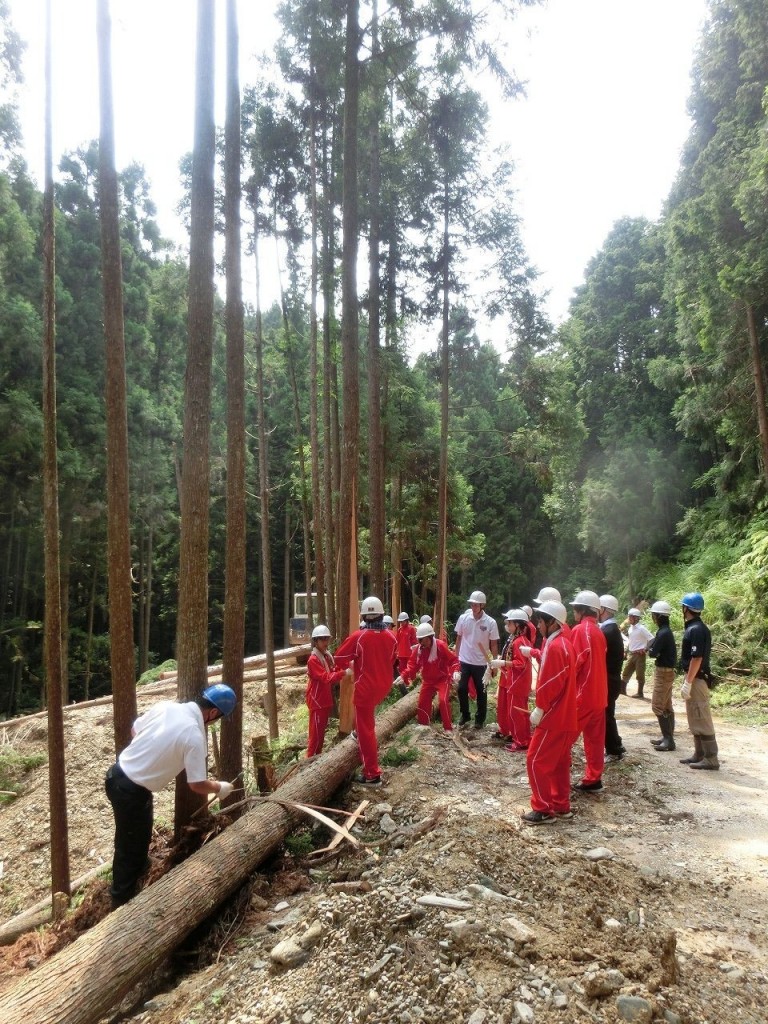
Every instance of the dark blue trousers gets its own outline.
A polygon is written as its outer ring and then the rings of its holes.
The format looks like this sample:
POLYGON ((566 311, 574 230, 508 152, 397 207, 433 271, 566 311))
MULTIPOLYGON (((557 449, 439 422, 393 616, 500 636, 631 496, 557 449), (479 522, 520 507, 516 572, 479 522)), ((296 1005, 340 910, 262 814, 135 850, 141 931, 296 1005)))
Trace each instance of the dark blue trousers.
POLYGON ((148 853, 152 835, 153 819, 153 795, 149 790, 132 782, 116 762, 108 771, 105 780, 106 794, 112 805, 115 821, 115 833, 111 891, 113 906, 121 905, 135 896, 138 880, 148 867, 148 853))

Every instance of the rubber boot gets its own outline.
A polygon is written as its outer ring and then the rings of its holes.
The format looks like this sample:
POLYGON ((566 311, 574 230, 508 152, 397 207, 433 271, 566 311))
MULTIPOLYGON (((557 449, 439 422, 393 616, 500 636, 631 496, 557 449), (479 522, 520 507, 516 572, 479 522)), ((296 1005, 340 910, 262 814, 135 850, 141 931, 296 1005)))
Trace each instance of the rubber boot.
POLYGON ((718 758, 718 748, 715 735, 701 736, 701 740, 703 751, 703 757, 698 761, 690 764, 689 767, 693 769, 710 770, 718 770, 720 766, 718 758))
POLYGON ((701 737, 696 734, 693 736, 694 744, 694 753, 686 759, 680 759, 680 763, 690 765, 700 761, 704 757, 704 753, 701 741, 701 737))
POLYGON ((650 740, 651 745, 658 748, 665 740, 666 736, 665 731, 665 727, 663 721, 663 716, 657 715, 657 719, 661 733, 661 736, 650 740))
POLYGON ((673 737, 674 729, 674 712, 669 712, 659 717, 659 721, 664 737, 661 743, 656 746, 656 749, 661 752, 672 751, 676 749, 673 737))
POLYGON ((636 699, 643 699, 644 693, 643 694, 644 688, 644 684, 638 684, 636 695, 635 694, 636 699))

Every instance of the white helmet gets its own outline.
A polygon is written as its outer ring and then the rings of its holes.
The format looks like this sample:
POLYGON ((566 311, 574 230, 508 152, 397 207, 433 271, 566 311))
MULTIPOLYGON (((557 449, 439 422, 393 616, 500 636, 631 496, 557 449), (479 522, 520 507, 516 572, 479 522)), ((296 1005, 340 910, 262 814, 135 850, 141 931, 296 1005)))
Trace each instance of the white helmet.
POLYGON ((537 605, 547 601, 561 602, 561 594, 556 588, 550 587, 543 587, 535 599, 533 599, 533 603, 537 605))
POLYGON ((578 592, 575 597, 569 604, 573 607, 586 607, 598 611, 601 603, 600 599, 596 593, 592 591, 584 590, 578 592))
POLYGON ((529 622, 529 614, 523 609, 511 609, 504 614, 504 621, 510 621, 529 622))
POLYGON ((429 614, 425 614, 420 617, 420 623, 432 623, 432 616, 428 615, 429 614))
POLYGON ((409 616, 407 612, 401 611, 398 616, 398 622, 404 622, 409 620, 409 616))
POLYGON ((533 613, 532 607, 528 605, 522 605, 522 610, 526 612, 530 619, 530 617, 533 613))
POLYGON ((668 616, 672 614, 673 609, 669 603, 663 600, 655 601, 649 610, 653 613, 668 616))
POLYGON ((628 611, 628 616, 634 616, 632 617, 642 618, 642 613, 639 609, 635 607, 631 607, 628 611))
POLYGON ((486 595, 482 591, 476 590, 472 592, 467 600, 467 603, 471 604, 475 603, 483 605, 487 604, 486 599, 486 595))
POLYGON ((546 600, 541 603, 538 609, 539 613, 550 616, 561 624, 565 623, 567 618, 567 612, 565 607, 561 602, 552 600, 546 600))
POLYGON ((325 638, 331 638, 331 633, 327 625, 321 624, 314 627, 311 635, 312 639, 325 638))
POLYGON ((394 625, 394 619, 389 615, 384 615, 384 619, 383 620, 386 625, 390 626, 394 625))
POLYGON ((606 609, 614 612, 618 612, 619 606, 618 600, 612 595, 608 594, 604 594, 599 597, 600 606, 606 609))
POLYGON ((384 610, 383 605, 380 599, 374 596, 371 596, 364 599, 361 603, 360 613, 362 617, 384 615, 384 610))
POLYGON ((434 636, 434 630, 431 623, 420 623, 416 629, 416 635, 419 640, 430 636, 434 636))

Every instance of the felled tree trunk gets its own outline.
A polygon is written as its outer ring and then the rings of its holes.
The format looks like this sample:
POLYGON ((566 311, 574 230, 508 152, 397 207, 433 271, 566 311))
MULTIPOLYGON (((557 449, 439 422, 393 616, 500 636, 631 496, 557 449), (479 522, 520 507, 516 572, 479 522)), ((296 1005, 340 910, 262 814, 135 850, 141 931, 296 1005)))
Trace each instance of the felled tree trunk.
MULTIPOLYGON (((22 980, 0 1000, 0 1019, 6 1024, 95 1024, 129 991, 246 880, 262 861, 272 854, 303 816, 267 799, 200 850, 22 980)), ((357 742, 350 737, 296 773, 276 793, 280 800, 323 805, 360 762, 357 742)), ((417 694, 413 693, 399 701, 377 719, 377 736, 380 743, 388 739, 416 714, 417 694)))

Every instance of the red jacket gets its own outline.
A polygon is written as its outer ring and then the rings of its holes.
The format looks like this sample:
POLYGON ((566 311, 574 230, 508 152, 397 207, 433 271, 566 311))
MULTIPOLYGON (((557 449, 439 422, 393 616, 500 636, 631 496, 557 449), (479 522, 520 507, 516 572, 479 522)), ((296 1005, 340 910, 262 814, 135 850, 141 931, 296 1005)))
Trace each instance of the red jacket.
POLYGON ((579 624, 573 627, 570 638, 576 658, 576 675, 577 705, 580 713, 606 709, 608 698, 606 652, 607 647, 605 636, 592 616, 584 616, 579 624))
POLYGON ((416 629, 411 622, 403 622, 398 625, 396 633, 397 643, 397 657, 405 659, 410 657, 412 649, 417 643, 416 629))
POLYGON ((437 654, 433 660, 428 660, 433 648, 425 650, 419 645, 412 651, 407 668, 400 674, 404 682, 411 682, 417 674, 421 674, 422 680, 425 684, 437 686, 450 681, 452 673, 461 669, 460 662, 445 642, 435 638, 433 643, 437 645, 437 654))
POLYGON ((333 657, 330 653, 322 654, 315 648, 311 653, 307 663, 307 669, 308 679, 306 691, 306 702, 311 711, 334 707, 332 688, 333 684, 339 682, 344 674, 344 670, 336 670, 333 657))
POLYGON ((575 655, 569 640, 559 631, 547 639, 544 645, 536 690, 536 706, 544 710, 544 716, 540 724, 541 728, 551 731, 577 733, 577 727, 575 669, 575 655))
POLYGON ((392 668, 396 654, 396 640, 394 635, 389 629, 378 629, 362 628, 352 633, 344 640, 335 653, 336 662, 346 668, 349 664, 353 664, 355 683, 353 700, 354 706, 377 705, 388 695, 392 686, 392 668))
POLYGON ((525 631, 519 635, 511 639, 505 648, 504 654, 505 664, 501 671, 501 675, 499 685, 504 688, 511 688, 514 684, 527 682, 529 692, 532 681, 532 660, 523 656, 520 652, 521 646, 530 646, 529 638, 525 631))

